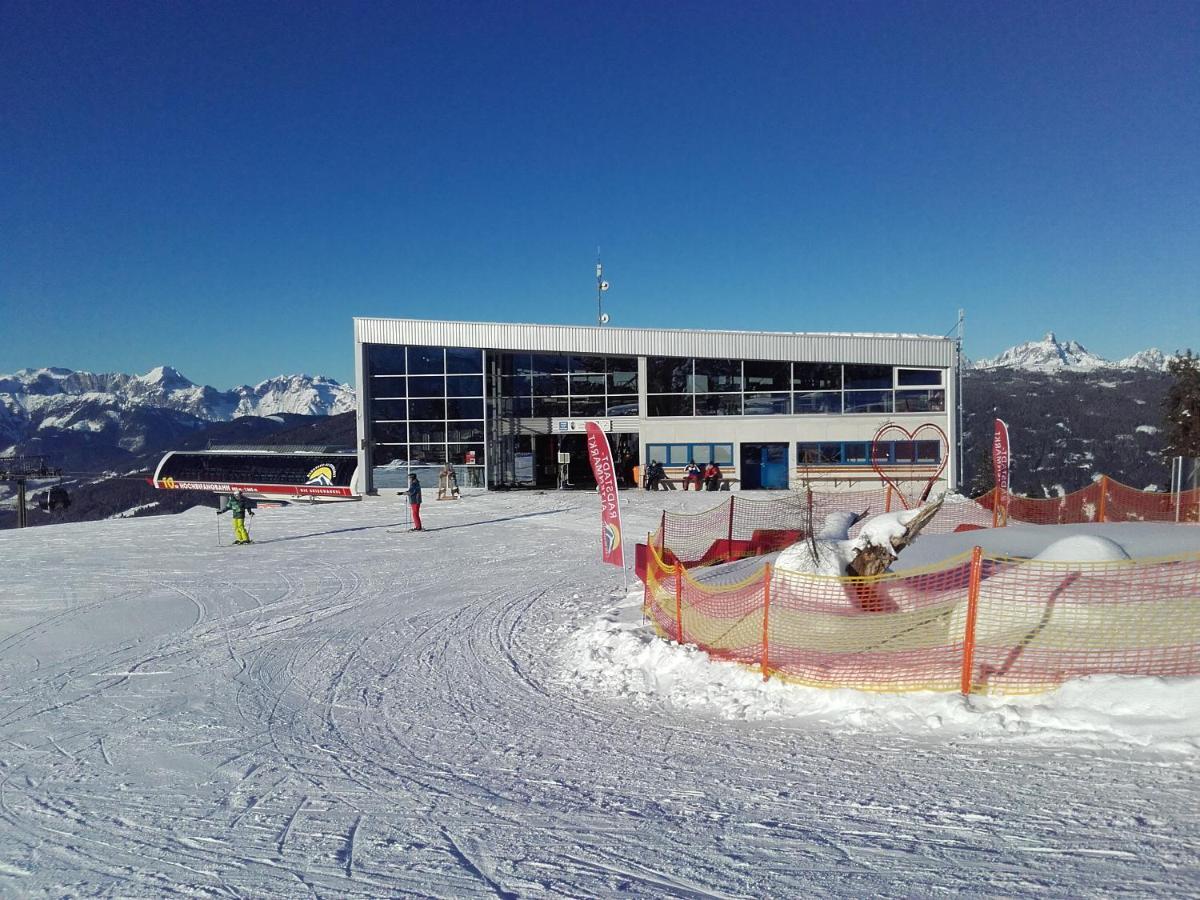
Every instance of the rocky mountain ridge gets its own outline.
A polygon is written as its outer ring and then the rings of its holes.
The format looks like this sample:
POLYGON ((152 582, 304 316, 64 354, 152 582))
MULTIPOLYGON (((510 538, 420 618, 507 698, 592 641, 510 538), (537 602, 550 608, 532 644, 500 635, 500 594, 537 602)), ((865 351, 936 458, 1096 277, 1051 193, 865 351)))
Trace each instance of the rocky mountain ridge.
POLYGON ((1118 361, 1110 361, 1090 351, 1075 340, 1060 341, 1052 330, 1046 333, 1042 340, 1022 343, 1007 349, 995 357, 980 359, 969 364, 968 368, 975 370, 1013 369, 1045 373, 1071 372, 1082 373, 1104 370, 1146 370, 1156 372, 1166 372, 1169 361, 1175 357, 1155 348, 1149 348, 1118 361))

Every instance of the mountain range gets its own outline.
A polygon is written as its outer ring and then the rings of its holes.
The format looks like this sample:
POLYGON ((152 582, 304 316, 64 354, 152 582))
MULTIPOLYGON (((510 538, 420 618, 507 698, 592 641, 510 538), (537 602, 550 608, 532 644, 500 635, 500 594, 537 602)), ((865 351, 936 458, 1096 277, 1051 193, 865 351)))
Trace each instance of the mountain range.
POLYGON ((1048 332, 1042 340, 1026 342, 1007 349, 994 358, 985 358, 970 363, 968 367, 973 370, 1017 369, 1026 371, 1047 373, 1068 372, 1091 372, 1101 370, 1145 370, 1164 373, 1173 355, 1169 355, 1156 348, 1144 350, 1118 361, 1109 361, 1090 351, 1077 341, 1059 341, 1054 332, 1048 332))
POLYGON ((154 443, 150 431, 193 430, 212 422, 228 421, 242 416, 303 415, 332 415, 355 409, 354 388, 321 376, 295 375, 275 377, 253 386, 245 385, 224 391, 195 384, 171 367, 160 366, 141 376, 118 373, 97 374, 58 368, 23 369, 13 374, 0 376, 0 452, 11 453, 21 444, 43 432, 107 435, 120 447, 134 452, 154 443))

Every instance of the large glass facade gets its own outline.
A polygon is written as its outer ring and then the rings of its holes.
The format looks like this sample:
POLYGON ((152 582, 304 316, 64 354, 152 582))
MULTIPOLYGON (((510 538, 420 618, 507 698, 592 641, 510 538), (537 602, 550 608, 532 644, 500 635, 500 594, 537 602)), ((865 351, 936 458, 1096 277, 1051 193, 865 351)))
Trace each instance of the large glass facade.
POLYGON ((500 415, 513 418, 588 418, 638 415, 637 357, 515 353, 498 353, 500 415))
POLYGON ((437 473, 447 462, 454 466, 460 486, 482 486, 485 457, 483 350, 472 348, 380 345, 364 344, 368 377, 366 406, 369 423, 371 463, 375 488, 404 487, 410 470, 416 472, 425 486, 436 485, 437 473))
POLYGON ((654 417, 717 415, 803 415, 921 413, 945 411, 944 372, 939 369, 921 369, 876 365, 724 360, 664 357, 647 357, 647 415, 654 417))

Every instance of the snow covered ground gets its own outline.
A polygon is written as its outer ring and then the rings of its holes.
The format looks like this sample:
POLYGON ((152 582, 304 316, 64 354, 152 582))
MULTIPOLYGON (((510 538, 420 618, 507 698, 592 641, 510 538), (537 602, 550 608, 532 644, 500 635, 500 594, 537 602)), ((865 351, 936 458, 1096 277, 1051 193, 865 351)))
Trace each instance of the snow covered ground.
MULTIPOLYGON (((394 496, 354 504, 262 510, 250 523, 254 546, 230 547, 229 521, 207 512, 0 532, 0 896, 612 896, 764 897, 972 894, 1195 896, 1200 888, 1200 686, 1194 681, 1100 678, 1020 700, 816 691, 773 682, 649 637, 618 570, 599 564, 597 498, 587 493, 513 493, 425 503, 426 533, 405 533, 405 509, 394 496)), ((900 558, 912 566, 958 553, 975 542, 1032 556, 1063 530, 1014 528, 921 539, 900 558)), ((1107 536, 1138 556, 1200 549, 1200 529, 1165 526, 1092 526, 1071 531, 1107 536)), ((650 531, 662 509, 707 509, 711 495, 628 494, 626 540, 650 531)))

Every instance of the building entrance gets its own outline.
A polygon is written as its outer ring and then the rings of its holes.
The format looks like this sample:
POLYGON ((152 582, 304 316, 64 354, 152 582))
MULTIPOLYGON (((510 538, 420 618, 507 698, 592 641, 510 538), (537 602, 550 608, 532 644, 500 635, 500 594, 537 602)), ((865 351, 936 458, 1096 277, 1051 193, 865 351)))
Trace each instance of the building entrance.
POLYGON ((746 489, 785 490, 789 487, 788 468, 788 443, 742 443, 741 447, 740 466, 741 488, 746 489))

